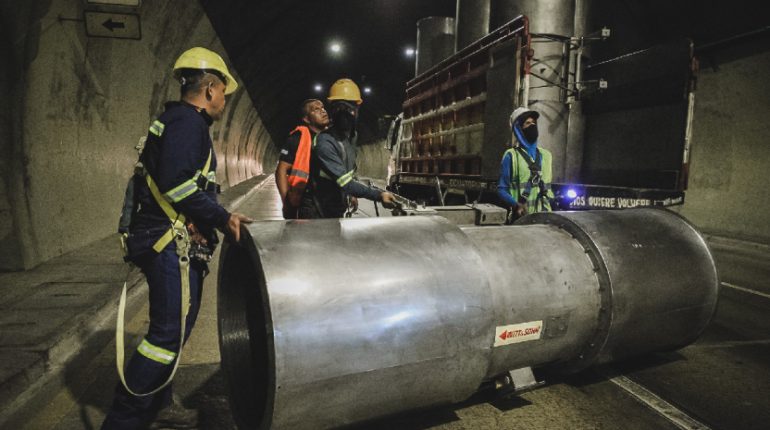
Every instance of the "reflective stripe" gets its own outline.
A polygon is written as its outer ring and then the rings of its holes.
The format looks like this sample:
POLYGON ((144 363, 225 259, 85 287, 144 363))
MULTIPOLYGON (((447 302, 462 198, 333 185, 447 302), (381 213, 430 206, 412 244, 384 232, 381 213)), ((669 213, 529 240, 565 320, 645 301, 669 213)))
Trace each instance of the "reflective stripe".
POLYGON ((289 176, 296 176, 300 178, 307 179, 309 178, 309 174, 306 172, 298 170, 297 170, 294 169, 290 170, 289 176))
POLYGON ((177 355, 176 353, 153 345, 144 339, 137 349, 140 354, 151 360, 155 361, 159 363, 168 365, 173 362, 177 355))
POLYGON ((340 187, 344 187, 347 184, 353 179, 353 175, 354 171, 350 171, 337 179, 337 183, 340 187))
POLYGON ((164 198, 170 202, 175 203, 180 201, 189 196, 199 189, 196 180, 199 175, 196 175, 196 178, 186 181, 180 185, 171 190, 164 194, 164 198))
MULTIPOLYGON (((209 156, 202 172, 200 169, 196 172, 192 179, 186 181, 162 195, 164 199, 172 203, 176 203, 191 195, 198 190, 202 188, 198 186, 198 179, 203 175, 207 178, 207 182, 216 182, 216 172, 209 172, 210 164, 212 156, 212 152, 210 151, 209 156)), ((208 185, 207 183, 204 188, 208 185)))
POLYGON ((157 120, 155 120, 149 128, 149 132, 159 137, 162 136, 165 127, 163 123, 157 120))

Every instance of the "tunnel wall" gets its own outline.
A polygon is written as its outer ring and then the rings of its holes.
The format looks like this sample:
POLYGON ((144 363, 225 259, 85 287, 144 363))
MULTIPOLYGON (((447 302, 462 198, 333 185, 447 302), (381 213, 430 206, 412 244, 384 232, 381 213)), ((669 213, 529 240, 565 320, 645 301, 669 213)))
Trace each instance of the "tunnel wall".
POLYGON ((689 184, 681 213, 705 232, 758 242, 770 243, 770 200, 766 197, 770 187, 768 171, 770 164, 770 125, 768 121, 770 84, 766 77, 770 67, 770 51, 764 43, 749 43, 728 47, 725 51, 699 55, 701 62, 695 103, 689 184))
POLYGON ((390 156, 390 152, 385 148, 385 140, 379 140, 372 143, 358 146, 357 151, 357 176, 375 179, 385 179, 387 175, 387 169, 390 156))
MULTIPOLYGON (((228 58, 200 4, 190 1, 143 2, 140 8, 100 8, 110 12, 137 13, 141 21, 142 40, 87 37, 83 21, 59 20, 63 18, 82 19, 85 2, 74 0, 57 0, 38 2, 17 2, 1 0, 2 38, 0 45, 4 60, 0 65, 0 89, 11 96, 11 101, 0 108, 0 145, 2 176, 0 189, 0 270, 19 270, 27 268, 115 232, 125 186, 137 156, 134 147, 146 131, 153 118, 160 114, 166 101, 179 99, 178 86, 169 78, 173 63, 180 53, 193 46, 209 47, 228 58)), ((273 167, 278 157, 260 119, 244 89, 229 98, 225 118, 211 128, 218 159, 217 176, 226 188, 273 167)), ((88 10, 101 10, 95 6, 88 6, 88 10)))

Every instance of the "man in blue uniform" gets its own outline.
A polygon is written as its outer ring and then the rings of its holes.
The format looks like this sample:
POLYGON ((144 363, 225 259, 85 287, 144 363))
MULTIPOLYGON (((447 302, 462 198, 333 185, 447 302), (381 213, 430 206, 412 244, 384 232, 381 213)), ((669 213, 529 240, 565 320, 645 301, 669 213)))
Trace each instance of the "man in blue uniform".
POLYGON ((363 102, 358 87, 351 79, 339 79, 331 86, 328 98, 330 105, 329 109, 332 122, 332 126, 318 135, 311 153, 310 180, 305 190, 299 212, 299 218, 304 219, 327 218, 341 218, 352 204, 353 208, 358 204, 355 199, 361 197, 380 202, 387 207, 392 205, 396 201, 392 193, 371 188, 355 180, 354 176, 356 168, 356 150, 355 146, 357 138, 356 126, 359 105, 363 102))
POLYGON ((184 52, 175 63, 174 75, 181 85, 181 101, 166 104, 165 111, 151 125, 140 161, 144 170, 135 177, 134 208, 127 236, 128 258, 142 270, 149 286, 150 324, 148 332, 128 363, 122 383, 117 386, 113 402, 101 429, 142 429, 155 419, 153 425, 165 428, 190 428, 197 425, 197 412, 188 410, 173 402, 170 381, 176 368, 182 332, 186 341, 194 325, 200 305, 203 279, 208 270, 206 263, 218 241, 216 229, 226 232, 237 242, 240 237, 240 224, 252 221, 239 213, 230 213, 217 203, 216 160, 208 130, 212 122, 221 119, 225 108, 225 95, 234 92, 238 85, 220 56, 209 50, 197 47, 184 52))

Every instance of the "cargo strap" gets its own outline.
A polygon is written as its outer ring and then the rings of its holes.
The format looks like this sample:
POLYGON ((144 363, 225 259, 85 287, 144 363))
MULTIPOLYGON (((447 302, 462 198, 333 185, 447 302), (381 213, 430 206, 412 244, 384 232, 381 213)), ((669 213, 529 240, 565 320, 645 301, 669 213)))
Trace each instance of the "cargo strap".
MULTIPOLYGON (((120 379, 125 389, 131 394, 138 397, 148 396, 157 393, 168 385, 173 379, 180 363, 182 354, 186 329, 186 320, 190 307, 190 298, 189 257, 190 239, 185 226, 181 229, 173 228, 179 264, 181 285, 180 334, 178 351, 175 355, 175 363, 173 368, 166 381, 152 391, 145 393, 138 393, 131 390, 128 386, 124 373, 124 319, 127 290, 127 278, 124 284, 120 298, 116 326, 116 365, 120 379)), ((168 359, 173 361, 174 357, 169 355, 168 359)))

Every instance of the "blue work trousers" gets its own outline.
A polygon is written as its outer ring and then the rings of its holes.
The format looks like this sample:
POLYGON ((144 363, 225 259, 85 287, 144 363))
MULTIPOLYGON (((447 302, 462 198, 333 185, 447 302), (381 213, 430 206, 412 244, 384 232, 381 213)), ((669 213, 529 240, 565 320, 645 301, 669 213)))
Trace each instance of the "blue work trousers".
MULTIPOLYGON (((176 353, 179 349, 181 300, 181 282, 179 264, 174 244, 173 243, 159 254, 151 254, 135 260, 146 277, 149 286, 150 324, 145 340, 152 345, 176 353)), ((172 388, 170 384, 157 393, 147 396, 133 396, 118 381, 113 403, 101 428, 107 430, 140 429, 148 425, 160 409, 171 403, 172 388)), ((149 358, 139 352, 135 351, 125 370, 126 381, 133 392, 146 393, 155 389, 167 380, 175 361, 165 364, 149 358)), ((192 262, 190 266, 190 308, 186 319, 185 342, 189 336, 196 320, 200 306, 203 278, 207 269, 204 263, 192 262)))

